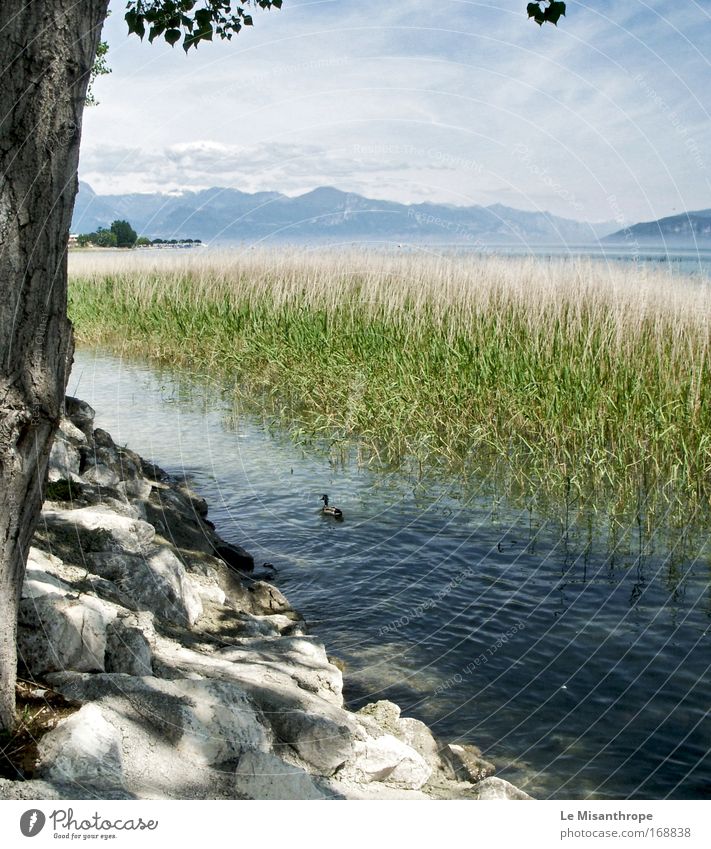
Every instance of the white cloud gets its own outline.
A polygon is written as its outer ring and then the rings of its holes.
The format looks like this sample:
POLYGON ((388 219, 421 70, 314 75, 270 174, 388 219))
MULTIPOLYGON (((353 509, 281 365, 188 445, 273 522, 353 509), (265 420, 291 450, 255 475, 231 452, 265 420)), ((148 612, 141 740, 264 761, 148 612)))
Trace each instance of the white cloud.
POLYGON ((700 31, 710 21, 706 10, 694 1, 673 12, 663 0, 599 0, 569 5, 569 17, 558 27, 537 27, 525 20, 524 0, 505 0, 497 6, 444 0, 435 6, 422 0, 390 5, 372 0, 333 0, 319 3, 287 1, 282 12, 256 15, 254 28, 226 44, 207 45, 186 58, 181 51, 124 38, 119 4, 107 27, 114 73, 96 85, 100 106, 86 114, 81 175, 99 191, 175 189, 227 185, 249 191, 269 189, 293 194, 326 184, 383 198, 469 203, 501 201, 582 218, 610 218, 611 196, 629 219, 653 218, 673 209, 708 207, 711 128, 708 91, 709 67, 701 51, 700 31), (530 153, 525 157, 512 153, 522 142, 530 153))

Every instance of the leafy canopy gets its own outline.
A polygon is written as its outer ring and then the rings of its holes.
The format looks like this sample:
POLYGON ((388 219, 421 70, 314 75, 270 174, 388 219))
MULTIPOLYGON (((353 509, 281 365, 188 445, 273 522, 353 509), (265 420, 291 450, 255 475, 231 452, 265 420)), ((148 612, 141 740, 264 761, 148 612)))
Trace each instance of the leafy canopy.
POLYGON ((540 27, 546 22, 553 23, 556 27, 561 16, 565 16, 566 12, 566 6, 565 2, 557 2, 557 0, 539 0, 539 2, 530 2, 527 6, 527 11, 529 18, 533 18, 540 27), (543 8, 544 4, 547 7, 543 8))
POLYGON ((124 220, 114 220, 111 225, 110 230, 116 237, 116 242, 118 247, 132 247, 135 245, 138 235, 128 221, 124 220))
POLYGON ((223 39, 230 39, 245 26, 251 26, 254 22, 243 6, 258 6, 263 9, 281 8, 283 0, 244 0, 240 5, 228 0, 146 0, 129 0, 125 17, 130 33, 135 33, 142 39, 148 30, 148 40, 152 42, 162 36, 172 47, 182 39, 182 46, 186 53, 202 41, 212 41, 215 35, 223 39))
MULTIPOLYGON (((151 43, 162 36, 169 45, 173 46, 182 40, 182 47, 187 53, 191 47, 197 47, 201 41, 212 41, 214 36, 229 40, 245 26, 252 26, 253 20, 244 7, 257 6, 263 9, 282 8, 282 0, 242 0, 241 4, 228 0, 129 0, 125 17, 129 32, 137 34, 142 40, 148 31, 148 39, 151 43)), ((555 0, 540 0, 527 5, 528 16, 541 25, 547 21, 556 25, 561 16, 565 16, 566 4, 555 0)))

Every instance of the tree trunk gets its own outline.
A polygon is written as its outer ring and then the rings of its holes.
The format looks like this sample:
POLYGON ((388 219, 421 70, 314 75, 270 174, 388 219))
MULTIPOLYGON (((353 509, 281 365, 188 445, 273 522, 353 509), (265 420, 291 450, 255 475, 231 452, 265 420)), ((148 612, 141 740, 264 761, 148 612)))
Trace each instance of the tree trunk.
POLYGON ((50 447, 58 423, 73 351, 71 325, 67 318, 67 242, 76 192, 80 131, 87 86, 109 0, 2 0, 0 7, 0 729, 11 729, 15 721, 16 639, 17 612, 28 550, 40 510, 50 447))

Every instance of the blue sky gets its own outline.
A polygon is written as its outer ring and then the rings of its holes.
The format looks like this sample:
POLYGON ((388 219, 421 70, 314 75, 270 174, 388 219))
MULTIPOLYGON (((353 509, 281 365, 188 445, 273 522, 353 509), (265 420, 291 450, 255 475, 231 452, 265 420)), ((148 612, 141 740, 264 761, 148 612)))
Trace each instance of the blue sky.
POLYGON ((498 203, 585 220, 638 221, 711 206, 711 4, 706 0, 591 0, 568 3, 568 14, 558 27, 539 27, 525 19, 525 1, 413 0, 285 0, 281 12, 254 12, 255 25, 229 42, 207 44, 190 53, 126 36, 122 2, 115 0, 105 31, 113 73, 94 86, 101 105, 86 112, 80 175, 99 192, 162 191, 228 186, 246 191, 275 190, 294 195, 322 185, 405 202, 431 201, 461 205, 498 203))

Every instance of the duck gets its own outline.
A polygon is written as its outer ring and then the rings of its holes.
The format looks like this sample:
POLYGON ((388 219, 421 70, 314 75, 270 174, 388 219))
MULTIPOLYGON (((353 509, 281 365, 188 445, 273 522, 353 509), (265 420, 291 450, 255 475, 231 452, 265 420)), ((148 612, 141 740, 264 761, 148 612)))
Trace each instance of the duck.
POLYGON ((333 506, 329 506, 329 498, 327 494, 323 494, 320 499, 324 504, 322 508, 322 514, 332 516, 336 518, 343 519, 343 514, 342 510, 338 508, 333 506))

